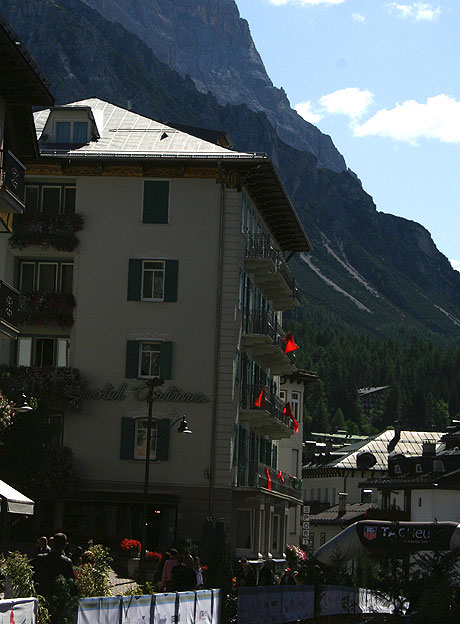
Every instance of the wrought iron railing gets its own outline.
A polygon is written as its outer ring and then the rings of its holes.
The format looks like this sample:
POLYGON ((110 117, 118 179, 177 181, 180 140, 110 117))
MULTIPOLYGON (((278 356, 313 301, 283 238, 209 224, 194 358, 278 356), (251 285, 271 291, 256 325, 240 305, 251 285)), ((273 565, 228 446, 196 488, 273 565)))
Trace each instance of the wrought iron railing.
POLYGON ((251 385, 247 385, 243 384, 241 392, 240 405, 241 409, 246 410, 263 410, 269 413, 271 417, 280 422, 293 431, 294 424, 291 418, 284 413, 285 403, 276 393, 272 392, 265 386, 261 384, 251 385), (261 405, 259 407, 256 403, 261 405))

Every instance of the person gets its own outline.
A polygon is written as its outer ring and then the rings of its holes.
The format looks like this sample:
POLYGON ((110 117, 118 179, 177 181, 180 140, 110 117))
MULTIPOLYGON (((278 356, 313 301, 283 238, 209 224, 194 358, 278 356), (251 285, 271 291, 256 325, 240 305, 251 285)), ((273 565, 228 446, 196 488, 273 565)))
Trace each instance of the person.
POLYGON ((51 551, 37 555, 31 560, 31 564, 34 570, 34 581, 36 584, 38 594, 47 597, 55 595, 56 589, 55 581, 60 575, 66 579, 74 581, 75 577, 72 561, 63 554, 64 549, 67 543, 67 536, 63 533, 56 533, 51 541, 51 551))
POLYGON ((239 570, 236 576, 236 587, 247 587, 256 585, 256 577, 254 571, 249 563, 246 558, 241 558, 239 562, 240 566, 239 570))
POLYGON ((185 556, 179 556, 179 563, 172 569, 171 578, 171 590, 179 592, 184 591, 194 591, 196 584, 196 577, 193 565, 193 558, 190 554, 185 556))
POLYGON ((173 591, 172 586, 172 572, 173 568, 179 564, 178 557, 178 552, 175 548, 171 548, 169 552, 169 559, 166 560, 163 568, 162 577, 162 586, 164 591, 173 591))
POLYGON ((261 586, 269 586, 275 584, 275 576, 273 571, 275 565, 273 559, 266 559, 260 571, 258 585, 261 586))
POLYGON ((50 546, 48 544, 48 540, 46 536, 42 536, 37 539, 36 544, 36 550, 35 555, 42 554, 44 554, 50 552, 51 550, 50 546))
POLYGON ((72 554, 71 559, 73 565, 77 567, 82 565, 83 561, 82 560, 82 556, 84 553, 84 549, 78 545, 72 554))
POLYGON ((199 557, 195 555, 194 560, 194 568, 196 579, 196 589, 202 589, 204 585, 203 574, 203 573, 199 557))

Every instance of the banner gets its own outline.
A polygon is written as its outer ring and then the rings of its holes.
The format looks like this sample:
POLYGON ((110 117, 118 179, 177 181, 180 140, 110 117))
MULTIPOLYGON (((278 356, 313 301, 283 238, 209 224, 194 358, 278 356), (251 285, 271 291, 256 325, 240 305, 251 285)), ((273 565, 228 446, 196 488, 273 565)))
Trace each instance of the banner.
POLYGON ((222 590, 216 589, 212 589, 212 624, 220 624, 221 620, 222 594, 222 590))
POLYGON ((153 623, 158 624, 176 624, 176 593, 168 593, 166 594, 157 594, 154 596, 153 619, 153 623))
POLYGON ((25 598, 23 599, 16 599, 0 600, 0 624, 36 624, 37 620, 38 604, 37 599, 31 598, 25 598))
POLYGON ((107 597, 103 598, 96 597, 90 598, 79 599, 78 608, 77 624, 120 624, 121 606, 121 597, 107 597))
POLYGON ((197 590, 196 593, 196 603, 195 622, 200 622, 207 624, 212 624, 212 590, 197 590))
POLYGON ((194 624, 195 620, 195 592, 179 592, 178 595, 178 617, 177 621, 183 624, 194 624))
POLYGON ((154 621, 152 617, 152 595, 137 595, 135 596, 126 596, 122 597, 121 606, 121 624, 144 624, 150 624, 151 621, 154 621))
POLYGON ((339 586, 322 586, 320 591, 322 592, 321 597, 321 601, 320 612, 321 616, 326 615, 351 614, 355 613, 357 607, 358 595, 355 596, 355 592, 354 588, 350 588, 339 586))

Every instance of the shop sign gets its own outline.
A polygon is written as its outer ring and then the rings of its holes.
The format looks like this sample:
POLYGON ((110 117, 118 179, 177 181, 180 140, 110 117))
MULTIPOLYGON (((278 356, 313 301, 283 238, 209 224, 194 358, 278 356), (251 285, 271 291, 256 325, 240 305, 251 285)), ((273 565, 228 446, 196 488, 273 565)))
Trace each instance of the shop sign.
POLYGON ((430 523, 414 523, 410 522, 392 523, 388 521, 361 521, 357 523, 357 532, 362 545, 367 548, 374 548, 385 547, 391 542, 396 542, 400 545, 410 548, 431 550, 435 545, 442 549, 448 549, 452 533, 458 524, 452 522, 430 523))
MULTIPOLYGON (((139 401, 145 401, 149 392, 149 388, 145 385, 139 386, 129 387, 127 383, 121 383, 118 387, 114 387, 110 382, 98 389, 92 389, 86 381, 81 387, 81 399, 92 400, 123 401, 126 397, 127 393, 134 393, 134 397, 139 401)), ((203 393, 199 392, 195 393, 191 392, 187 392, 175 385, 171 385, 165 389, 156 388, 154 394, 154 402, 173 402, 196 403, 207 403, 210 399, 203 393)))
POLYGON ((301 545, 305 547, 309 545, 310 513, 310 505, 303 505, 302 512, 302 526, 301 545))

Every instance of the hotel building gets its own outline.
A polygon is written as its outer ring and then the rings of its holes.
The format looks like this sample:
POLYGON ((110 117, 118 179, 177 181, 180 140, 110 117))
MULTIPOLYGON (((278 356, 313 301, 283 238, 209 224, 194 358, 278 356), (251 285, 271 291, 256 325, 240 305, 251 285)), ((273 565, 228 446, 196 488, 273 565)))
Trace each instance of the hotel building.
POLYGON ((78 485, 69 491, 36 500, 35 530, 64 529, 75 542, 90 536, 105 540, 140 536, 147 422, 146 381, 159 376, 165 382, 157 388, 153 408, 153 432, 151 453, 148 548, 165 549, 186 536, 198 542, 207 516, 224 519, 235 556, 281 556, 286 542, 298 542, 300 531, 303 390, 315 376, 298 370, 282 322, 282 312, 299 306, 298 291, 287 262, 293 254, 311 250, 305 232, 268 156, 230 150, 223 135, 167 126, 95 98, 40 111, 34 115, 41 157, 29 161, 25 189, 25 214, 15 216, 13 234, 0 239, 3 276, 22 292, 20 335, 15 345, 4 345, 0 352, 13 384, 46 401, 49 421, 54 427, 53 443, 71 448, 78 485), (182 437, 175 429, 184 415, 194 434, 182 437))

